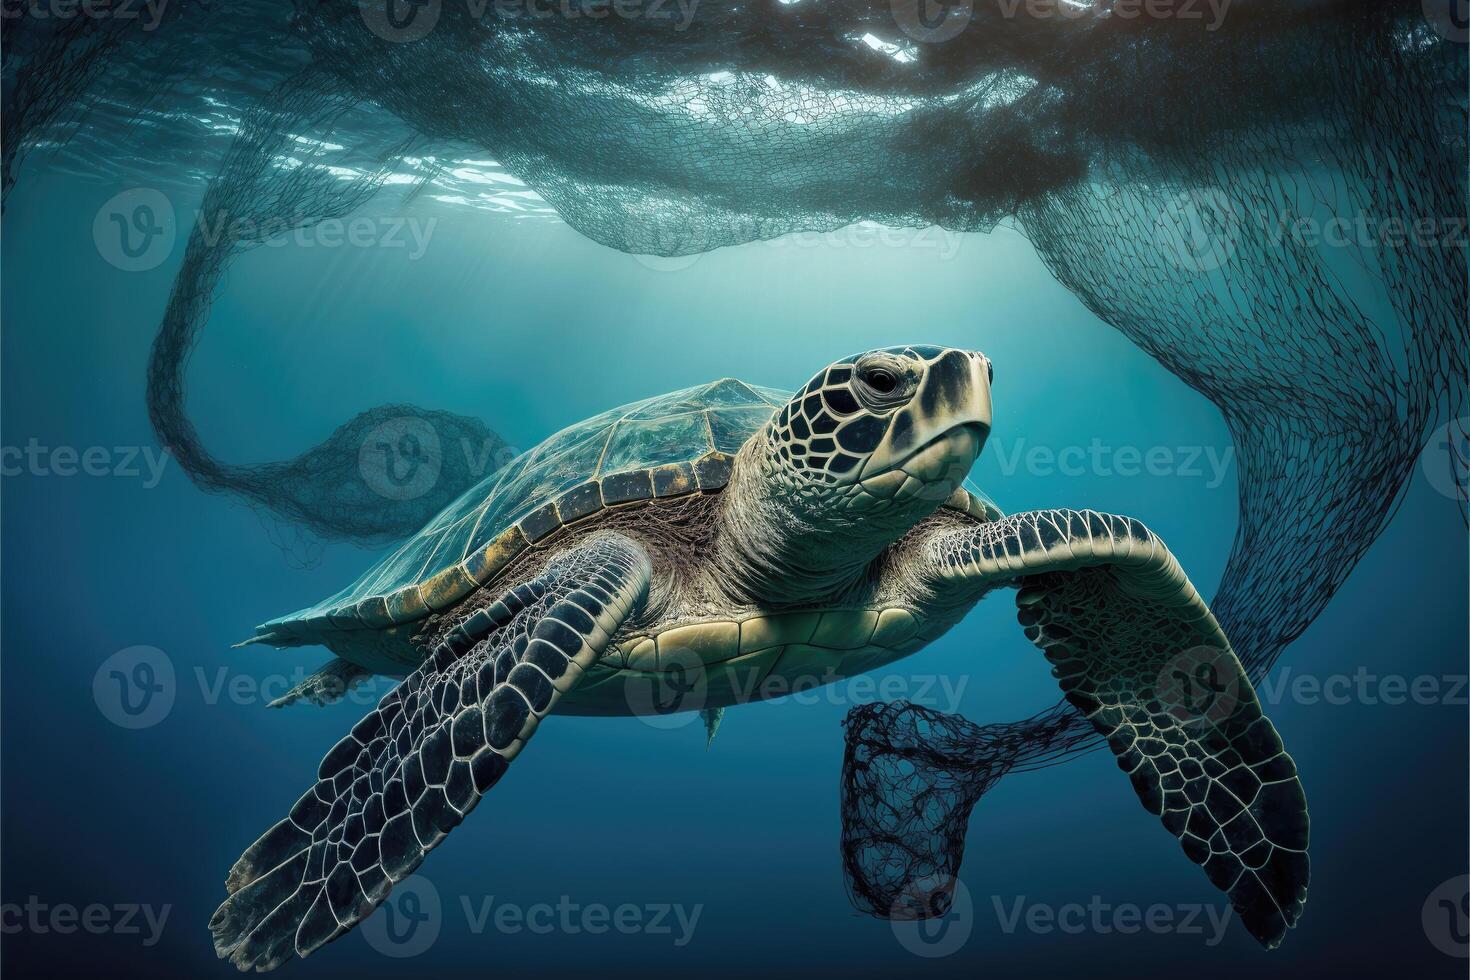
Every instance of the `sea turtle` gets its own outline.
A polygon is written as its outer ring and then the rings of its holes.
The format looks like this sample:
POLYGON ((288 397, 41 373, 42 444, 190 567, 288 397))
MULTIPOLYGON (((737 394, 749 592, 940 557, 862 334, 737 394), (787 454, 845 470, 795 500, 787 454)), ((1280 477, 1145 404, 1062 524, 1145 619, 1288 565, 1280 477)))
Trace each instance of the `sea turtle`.
POLYGON ((1269 947, 1278 943, 1303 908, 1308 877, 1306 804, 1295 768, 1214 617, 1161 541, 1137 521, 1089 511, 1051 510, 1009 516, 961 485, 990 430, 992 365, 981 353, 911 345, 838 360, 793 395, 728 379, 616 409, 557 434, 494 474, 341 594, 259 628, 255 641, 278 646, 325 644, 341 658, 294 694, 323 701, 364 671, 408 675, 323 758, 315 784, 230 869, 226 899, 210 922, 218 953, 243 968, 270 968, 334 939, 367 915, 491 789, 548 714, 709 710, 882 666, 935 641, 991 590, 1015 587, 1021 625, 1048 658, 1065 694, 1103 734, 1142 800, 1229 898, 1248 929, 1269 947))

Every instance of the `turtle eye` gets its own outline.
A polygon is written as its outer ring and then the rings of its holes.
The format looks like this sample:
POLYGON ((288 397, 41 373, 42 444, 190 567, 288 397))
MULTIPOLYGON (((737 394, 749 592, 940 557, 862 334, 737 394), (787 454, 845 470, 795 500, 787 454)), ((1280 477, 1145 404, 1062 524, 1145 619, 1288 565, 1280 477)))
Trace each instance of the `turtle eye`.
POLYGON ((913 393, 918 378, 912 368, 899 359, 882 351, 863 358, 855 365, 851 387, 860 402, 870 411, 885 413, 900 404, 913 393))
POLYGON ((861 381, 876 392, 885 395, 893 393, 899 387, 899 379, 895 374, 888 370, 881 368, 870 368, 862 373, 861 381))

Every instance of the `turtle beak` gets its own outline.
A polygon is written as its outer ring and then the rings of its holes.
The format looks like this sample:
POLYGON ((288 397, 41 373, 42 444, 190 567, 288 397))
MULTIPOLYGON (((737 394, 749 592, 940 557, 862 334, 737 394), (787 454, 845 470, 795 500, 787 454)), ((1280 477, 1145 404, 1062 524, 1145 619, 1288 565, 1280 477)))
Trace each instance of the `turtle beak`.
POLYGON ((958 486, 968 473, 990 432, 992 413, 991 390, 991 364, 984 354, 952 348, 930 362, 911 400, 895 414, 882 441, 864 464, 860 480, 900 469, 928 484, 944 480, 958 486))

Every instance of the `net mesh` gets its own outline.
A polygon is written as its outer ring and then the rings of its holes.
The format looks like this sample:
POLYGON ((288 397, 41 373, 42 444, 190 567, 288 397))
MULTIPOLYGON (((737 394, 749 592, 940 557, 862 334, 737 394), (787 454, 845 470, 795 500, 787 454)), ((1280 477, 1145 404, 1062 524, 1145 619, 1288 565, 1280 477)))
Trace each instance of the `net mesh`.
POLYGON ((315 71, 306 70, 282 83, 260 106, 248 112, 235 142, 205 194, 152 351, 148 377, 148 409, 160 441, 198 485, 207 490, 231 492, 283 521, 323 538, 373 545, 397 541, 414 533, 504 458, 505 443, 477 419, 404 405, 381 406, 360 413, 334 431, 326 441, 290 460, 245 466, 222 463, 204 447, 185 410, 185 366, 208 318, 210 304, 231 259, 270 237, 350 213, 375 193, 389 172, 386 164, 406 152, 405 142, 377 149, 362 178, 343 181, 329 168, 306 165, 304 159, 330 145, 324 140, 305 143, 293 137, 302 132, 333 133, 356 101, 336 93, 315 71), (288 151, 295 165, 276 165, 288 151), (460 446, 473 448, 467 452, 445 451, 460 446))

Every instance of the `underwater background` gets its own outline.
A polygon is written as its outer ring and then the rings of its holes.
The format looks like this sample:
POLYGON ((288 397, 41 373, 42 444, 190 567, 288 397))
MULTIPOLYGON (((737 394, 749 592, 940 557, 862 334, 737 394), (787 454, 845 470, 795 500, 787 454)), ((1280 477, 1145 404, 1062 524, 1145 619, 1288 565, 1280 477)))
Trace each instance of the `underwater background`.
MULTIPOLYGON (((1301 769, 1313 818, 1311 891, 1304 917, 1280 950, 1267 953, 1227 914, 1227 903, 1139 803, 1107 752, 1002 781, 974 810, 956 910, 932 926, 894 924, 854 912, 845 894, 837 846, 841 720, 853 703, 901 697, 984 722, 1025 716, 1057 700, 1045 660, 1020 634, 1009 595, 992 596, 940 642, 872 678, 730 711, 708 750, 701 725, 559 716, 487 801, 364 926, 286 970, 292 976, 394 976, 449 972, 586 974, 1014 976, 1080 970, 1091 976, 1463 976, 1467 805, 1466 530, 1439 469, 1418 469, 1397 515, 1323 614, 1260 685, 1263 703, 1301 769)), ((121 261, 105 215, 116 195, 139 187, 42 172, 23 177, 6 207, 3 306, 3 804, 0 964, 8 975, 227 976, 206 930, 231 862, 306 789, 321 756, 367 709, 362 693, 334 706, 268 710, 266 702, 329 658, 324 650, 232 649, 256 624, 334 593, 375 560, 365 549, 305 542, 230 497, 202 494, 156 446, 143 399, 147 356, 199 199, 168 188, 179 236, 148 263, 121 261)), ((190 368, 190 412, 212 452, 233 462, 283 458, 319 442, 346 416, 395 401, 479 417, 516 448, 614 405, 724 376, 790 389, 842 354, 916 341, 982 349, 995 363, 995 429, 972 477, 1006 511, 1078 505, 1138 516, 1164 537, 1205 596, 1212 594, 1234 537, 1237 503, 1231 441, 1216 409, 1087 311, 1048 274, 1023 236, 1003 226, 987 236, 860 226, 672 259, 638 258, 597 245, 548 217, 480 214, 424 198, 405 210, 414 231, 334 244, 307 236, 250 252, 233 263, 190 368)))

